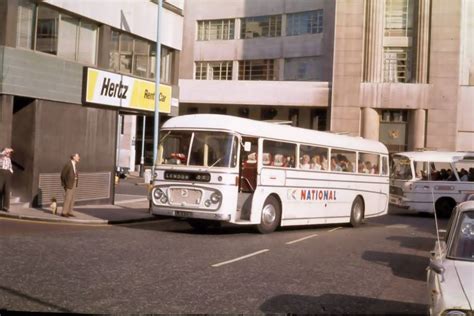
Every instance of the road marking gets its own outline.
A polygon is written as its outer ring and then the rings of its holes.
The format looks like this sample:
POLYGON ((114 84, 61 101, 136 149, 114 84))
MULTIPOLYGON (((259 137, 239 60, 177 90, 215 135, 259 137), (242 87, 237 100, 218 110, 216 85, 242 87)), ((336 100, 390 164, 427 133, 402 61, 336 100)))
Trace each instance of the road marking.
POLYGON ((438 232, 441 233, 445 233, 448 231, 445 229, 439 229, 438 232))
POLYGON ((392 224, 394 225, 389 225, 385 227, 390 228, 401 229, 405 229, 409 228, 409 225, 401 224, 392 224))
POLYGON ((313 235, 308 236, 295 240, 287 242, 285 243, 288 245, 295 243, 311 238, 318 236, 317 234, 313 234, 313 235))
POLYGON ((333 232, 337 230, 343 228, 341 227, 337 227, 328 231, 329 232, 333 232))
POLYGON ((262 253, 270 251, 269 249, 264 249, 259 251, 246 255, 230 260, 223 262, 211 265, 213 267, 217 267, 231 263, 245 259, 250 257, 255 256, 262 253))

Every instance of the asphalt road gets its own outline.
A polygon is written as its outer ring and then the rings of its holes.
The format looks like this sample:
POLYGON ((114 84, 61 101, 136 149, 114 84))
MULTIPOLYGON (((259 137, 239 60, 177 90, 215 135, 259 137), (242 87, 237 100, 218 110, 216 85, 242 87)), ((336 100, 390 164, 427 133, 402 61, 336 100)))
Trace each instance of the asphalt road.
MULTIPOLYGON (((54 312, 99 313, 363 313, 425 313, 427 301, 425 278, 429 254, 434 242, 434 221, 432 217, 396 213, 371 220, 357 229, 341 226, 320 226, 285 228, 268 235, 256 234, 252 228, 226 225, 200 234, 191 230, 185 221, 167 220, 129 225, 96 227, 26 222, 4 219, 0 220, 0 310, 54 312)), ((441 229, 446 225, 446 221, 441 221, 441 229)))

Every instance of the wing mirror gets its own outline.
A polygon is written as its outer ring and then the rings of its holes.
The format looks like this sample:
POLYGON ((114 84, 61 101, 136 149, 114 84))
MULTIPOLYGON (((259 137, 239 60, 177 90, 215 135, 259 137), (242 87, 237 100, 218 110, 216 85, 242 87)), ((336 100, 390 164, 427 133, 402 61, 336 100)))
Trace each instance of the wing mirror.
POLYGON ((441 263, 431 260, 429 266, 429 268, 438 274, 442 275, 444 273, 445 269, 441 263))

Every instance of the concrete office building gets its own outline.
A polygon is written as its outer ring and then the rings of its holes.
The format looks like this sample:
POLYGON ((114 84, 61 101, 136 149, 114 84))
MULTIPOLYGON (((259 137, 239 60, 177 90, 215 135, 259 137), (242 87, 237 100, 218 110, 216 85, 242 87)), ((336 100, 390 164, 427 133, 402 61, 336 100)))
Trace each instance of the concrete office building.
POLYGON ((296 125, 308 128, 326 129, 327 115, 330 102, 330 91, 329 86, 332 79, 332 72, 334 37, 334 1, 314 0, 251 0, 229 0, 224 2, 217 0, 194 0, 185 2, 185 11, 183 49, 180 65, 180 114, 203 112, 212 113, 224 113, 257 119, 291 120, 296 125))
MULTIPOLYGON (((156 1, 144 0, 100 1, 50 0, 10 0, 0 2, 0 146, 10 146, 15 149, 14 159, 13 195, 23 202, 38 205, 49 204, 52 197, 62 201, 63 193, 59 180, 59 172, 71 153, 77 152, 81 154, 79 189, 77 196, 78 203, 113 203, 114 182, 117 154, 117 135, 125 134, 117 127, 124 127, 122 114, 153 115, 150 109, 154 93, 153 83, 155 74, 157 6, 156 1), (138 88, 146 87, 144 95, 134 91, 138 88)), ((177 73, 178 57, 181 48, 183 17, 183 0, 164 0, 161 25, 169 26, 161 29, 160 35, 163 46, 161 57, 162 68, 161 81, 165 84, 168 106, 165 116, 177 114, 178 110, 170 104, 177 104, 177 80, 173 81, 173 73, 177 73)))
POLYGON ((219 0, 195 0, 186 2, 183 49, 180 71, 180 114, 201 112, 224 113, 259 119, 291 120, 297 126, 363 136, 384 142, 391 152, 428 148, 440 150, 474 150, 474 41, 473 36, 474 2, 469 0, 272 0, 228 0, 224 6, 219 0))

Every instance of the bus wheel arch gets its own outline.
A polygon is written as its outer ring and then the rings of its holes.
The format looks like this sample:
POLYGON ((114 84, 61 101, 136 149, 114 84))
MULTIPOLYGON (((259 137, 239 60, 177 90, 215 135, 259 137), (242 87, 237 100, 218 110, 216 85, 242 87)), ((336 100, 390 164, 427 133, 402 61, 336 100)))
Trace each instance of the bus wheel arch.
POLYGON ((363 221, 365 214, 365 202, 362 196, 361 195, 357 195, 354 200, 351 207, 350 224, 352 227, 356 227, 360 225, 363 221))
POLYGON ((281 223, 282 205, 281 201, 278 195, 274 194, 270 194, 265 200, 262 207, 260 224, 257 225, 257 230, 263 234, 270 233, 276 230, 281 223))
POLYGON ((449 218, 453 209, 456 205, 457 204, 455 200, 451 197, 447 197, 445 196, 437 199, 435 203, 435 209, 436 215, 442 218, 449 218))

